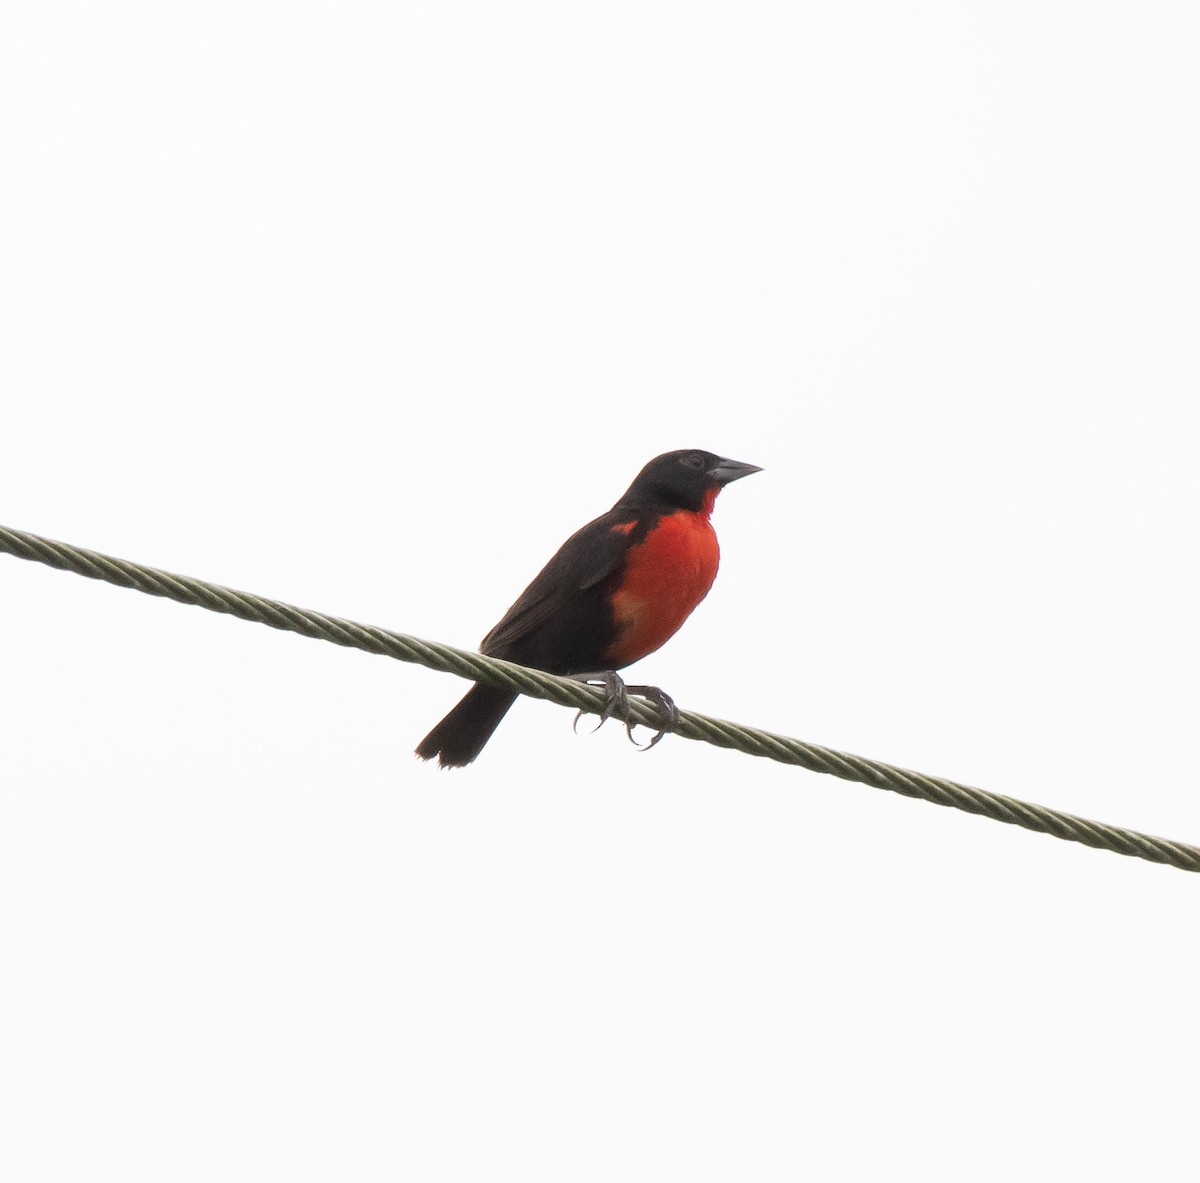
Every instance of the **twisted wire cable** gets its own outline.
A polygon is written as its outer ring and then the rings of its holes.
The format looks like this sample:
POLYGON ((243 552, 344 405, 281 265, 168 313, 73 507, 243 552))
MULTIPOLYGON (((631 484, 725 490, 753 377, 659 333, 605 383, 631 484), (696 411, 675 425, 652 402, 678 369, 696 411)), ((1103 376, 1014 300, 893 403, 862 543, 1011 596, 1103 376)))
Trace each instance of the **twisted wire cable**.
MULTIPOLYGON (((591 713, 601 713, 607 698, 602 690, 576 681, 442 644, 334 617, 0 526, 0 552, 124 587, 284 630, 412 663, 591 713)), ((673 732, 687 738, 862 783, 1092 847, 1200 873, 1200 848, 1068 814, 1024 801, 720 719, 683 710, 673 732)), ((660 725, 657 710, 633 697, 629 700, 632 720, 651 727, 660 725)))

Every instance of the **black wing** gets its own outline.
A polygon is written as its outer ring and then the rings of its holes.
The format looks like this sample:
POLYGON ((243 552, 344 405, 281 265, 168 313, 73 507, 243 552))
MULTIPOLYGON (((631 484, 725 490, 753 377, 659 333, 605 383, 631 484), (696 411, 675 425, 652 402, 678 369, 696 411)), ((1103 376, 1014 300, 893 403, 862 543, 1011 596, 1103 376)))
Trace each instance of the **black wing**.
POLYGON ((611 641, 614 627, 603 584, 622 568, 631 540, 628 530, 614 529, 629 519, 613 509, 577 531, 561 547, 481 643, 480 652, 559 673, 592 672, 603 667, 603 655, 611 641))

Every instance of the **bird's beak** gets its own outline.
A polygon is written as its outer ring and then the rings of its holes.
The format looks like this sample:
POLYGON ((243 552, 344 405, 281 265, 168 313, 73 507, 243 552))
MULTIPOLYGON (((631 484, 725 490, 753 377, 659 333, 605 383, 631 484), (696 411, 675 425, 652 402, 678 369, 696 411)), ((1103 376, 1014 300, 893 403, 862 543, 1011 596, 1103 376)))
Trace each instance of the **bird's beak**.
POLYGON ((709 472, 710 477, 720 486, 724 486, 743 477, 762 471, 761 467, 728 459, 721 459, 709 472))

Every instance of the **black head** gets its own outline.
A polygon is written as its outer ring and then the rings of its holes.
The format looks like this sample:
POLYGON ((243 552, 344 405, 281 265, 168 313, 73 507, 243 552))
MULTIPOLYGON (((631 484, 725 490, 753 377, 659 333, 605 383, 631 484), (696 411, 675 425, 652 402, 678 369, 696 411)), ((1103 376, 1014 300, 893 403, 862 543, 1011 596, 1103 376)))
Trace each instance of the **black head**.
POLYGON ((713 501, 722 487, 742 477, 761 471, 760 467, 723 458, 704 450, 686 449, 660 455, 646 465, 618 504, 653 504, 694 511, 711 511, 713 501))

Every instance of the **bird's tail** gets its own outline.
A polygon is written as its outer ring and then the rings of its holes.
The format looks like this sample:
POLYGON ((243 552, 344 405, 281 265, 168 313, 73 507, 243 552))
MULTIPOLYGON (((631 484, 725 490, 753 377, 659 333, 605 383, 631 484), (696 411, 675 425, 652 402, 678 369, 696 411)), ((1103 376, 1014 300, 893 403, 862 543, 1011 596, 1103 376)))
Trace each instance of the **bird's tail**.
POLYGON ((416 748, 416 755, 425 761, 437 757, 441 767, 462 767, 472 762, 479 754, 518 696, 515 693, 477 684, 463 698, 432 730, 416 748))

